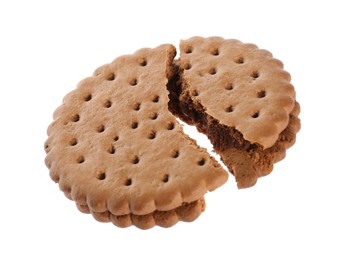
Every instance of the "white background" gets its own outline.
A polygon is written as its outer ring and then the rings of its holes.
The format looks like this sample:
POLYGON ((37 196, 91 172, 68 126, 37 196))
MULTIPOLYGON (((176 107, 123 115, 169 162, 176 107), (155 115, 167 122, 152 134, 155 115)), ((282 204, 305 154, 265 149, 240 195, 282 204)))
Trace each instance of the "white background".
MULTIPOLYGON (((344 1, 218 1, 128 1, 0 1, 0 8, 0 161, 0 259, 233 259, 348 259, 348 212, 347 128, 348 48, 347 32, 348 16, 344 1), (59 106, 64 95, 75 87, 78 81, 88 76, 99 66, 122 54, 132 53, 141 47, 154 47, 163 43, 178 44, 180 39, 185 39, 195 35, 234 38, 253 43, 272 52, 275 57, 283 61, 292 78, 302 110, 302 127, 295 145, 288 151, 286 159, 276 165, 272 174, 260 180, 255 187, 239 191, 232 176, 223 187, 206 195, 207 210, 194 223, 179 223, 170 229, 156 228, 145 231, 135 228, 119 229, 110 224, 98 223, 92 216, 80 213, 72 202, 66 199, 56 184, 51 181, 44 163, 43 144, 46 138, 46 128, 51 121, 54 109, 59 106)), ((202 145, 209 145, 205 138, 197 137, 202 145)))

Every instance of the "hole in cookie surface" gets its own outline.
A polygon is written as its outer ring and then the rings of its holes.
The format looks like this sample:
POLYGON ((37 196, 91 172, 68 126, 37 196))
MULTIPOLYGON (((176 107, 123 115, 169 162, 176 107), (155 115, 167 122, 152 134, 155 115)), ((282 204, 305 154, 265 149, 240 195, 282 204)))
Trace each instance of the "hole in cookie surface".
POLYGON ((110 73, 106 76, 106 80, 111 81, 113 81, 115 78, 115 74, 114 73, 110 73))
POLYGON ((169 175, 167 174, 165 174, 162 179, 163 182, 166 183, 169 181, 169 175))
POLYGON ((262 90, 263 91, 259 91, 257 94, 257 97, 260 98, 264 98, 266 95, 266 91, 262 90))
POLYGON ((157 103, 159 100, 159 96, 157 95, 153 97, 152 102, 157 103))
POLYGON ((115 142, 119 140, 119 136, 117 135, 115 135, 113 139, 115 142))
POLYGON ((178 150, 174 150, 171 154, 171 157, 174 158, 178 158, 179 156, 179 151, 178 150))
POLYGON ((237 58, 235 62, 238 64, 243 64, 244 62, 244 58, 243 57, 239 57, 238 60, 237 58))
POLYGON ((196 163, 200 166, 203 166, 205 164, 206 160, 203 158, 201 159, 196 163))
POLYGON ((132 178, 131 180, 130 178, 126 180, 124 184, 126 186, 131 186, 132 184, 132 178))
POLYGON ((85 160, 84 156, 79 156, 77 159, 77 163, 81 164, 81 162, 82 164, 85 160))
POLYGON ((105 130, 105 126, 104 125, 100 125, 97 127, 97 131, 100 133, 104 132, 105 130))
POLYGON ((91 100, 92 99, 92 95, 90 94, 86 94, 88 95, 84 96, 83 100, 84 98, 84 102, 85 100, 87 102, 91 100))
POLYGON ((193 90, 192 93, 193 96, 198 96, 199 94, 199 92, 197 90, 193 90))
POLYGON ((105 180, 106 176, 106 174, 107 173, 103 172, 99 174, 98 173, 97 179, 100 180, 105 180))
POLYGON ((172 122, 169 122, 167 125, 167 130, 173 130, 175 126, 176 125, 172 122))
POLYGON ((71 119, 73 122, 78 122, 80 120, 80 116, 77 114, 76 114, 72 116, 71 119))
POLYGON ((155 139, 156 135, 156 133, 154 130, 150 132, 148 136, 148 139, 155 139))
POLYGON ((215 48, 217 49, 213 49, 211 52, 212 55, 217 56, 219 55, 219 49, 215 48))
POLYGON ((131 124, 131 128, 134 129, 138 128, 138 122, 134 122, 131 124))
POLYGON ((192 53, 193 49, 193 47, 191 46, 186 46, 184 47, 184 51, 187 55, 188 54, 192 53))
POLYGON ((141 103, 136 103, 133 108, 135 111, 139 111, 140 109, 141 103))
POLYGON ((233 106, 228 106, 225 110, 225 112, 229 113, 233 112, 233 106))
POLYGON ((252 118, 258 118, 259 116, 259 112, 258 111, 256 112, 252 115, 252 118))
POLYGON ((108 149, 107 151, 109 152, 107 153, 114 154, 116 150, 114 146, 115 145, 111 145, 108 149))
POLYGON ((215 75, 217 71, 216 72, 216 68, 212 68, 209 70, 209 74, 214 75, 215 75))
POLYGON ((144 57, 142 60, 141 58, 140 64, 139 62, 140 66, 144 66, 143 67, 147 65, 147 61, 144 57))
POLYGON ((150 119, 154 120, 158 118, 158 114, 155 112, 150 115, 150 119))
POLYGON ((253 79, 257 79, 259 76, 259 72, 258 71, 254 71, 254 73, 253 71, 251 75, 253 79))
POLYGON ((134 78, 130 80, 129 84, 132 86, 134 86, 138 84, 138 82, 136 78, 134 78))
POLYGON ((138 164, 139 162, 140 161, 138 156, 134 156, 132 160, 133 165, 134 164, 138 164))
POLYGON ((72 147, 73 146, 77 145, 78 142, 76 138, 72 138, 69 143, 72 147))
POLYGON ((104 107, 109 108, 112 106, 112 102, 109 100, 108 100, 104 102, 104 107))
POLYGON ((186 64, 185 63, 183 67, 186 71, 187 70, 191 69, 191 64, 187 63, 186 64))
POLYGON ((229 85, 228 83, 225 87, 226 90, 233 90, 233 85, 231 82, 229 85))

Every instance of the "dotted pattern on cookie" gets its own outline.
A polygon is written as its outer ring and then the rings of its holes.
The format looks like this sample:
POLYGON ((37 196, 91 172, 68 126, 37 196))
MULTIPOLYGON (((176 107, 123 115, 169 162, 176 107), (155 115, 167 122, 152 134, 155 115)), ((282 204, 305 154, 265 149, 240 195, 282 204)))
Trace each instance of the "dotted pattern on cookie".
POLYGON ((237 40, 228 40, 218 37, 203 38, 198 36, 181 41, 180 48, 181 53, 180 64, 182 71, 183 83, 190 92, 194 102, 199 103, 205 108, 207 113, 224 125, 235 128, 243 134, 244 138, 252 143, 257 143, 266 148, 270 147, 277 141, 279 134, 287 127, 289 120, 289 115, 294 106, 295 98, 295 92, 293 87, 290 83, 290 75, 283 68, 282 62, 273 58, 270 52, 258 49, 256 45, 243 43, 237 40))
POLYGON ((50 171, 50 175, 67 197, 75 201, 80 205, 87 205, 90 210, 97 213, 108 212, 116 216, 129 214, 144 215, 157 211, 167 211, 177 208, 182 204, 198 200, 208 191, 214 190, 227 180, 227 174, 205 150, 200 148, 182 132, 182 127, 168 110, 168 92, 166 88, 167 78, 173 76, 174 71, 172 64, 176 49, 170 45, 162 45, 154 49, 142 49, 131 55, 121 56, 112 62, 97 69, 92 76, 81 81, 75 90, 64 97, 63 104, 54 112, 54 120, 48 129, 48 137, 45 147, 47 154, 45 162, 50 171))

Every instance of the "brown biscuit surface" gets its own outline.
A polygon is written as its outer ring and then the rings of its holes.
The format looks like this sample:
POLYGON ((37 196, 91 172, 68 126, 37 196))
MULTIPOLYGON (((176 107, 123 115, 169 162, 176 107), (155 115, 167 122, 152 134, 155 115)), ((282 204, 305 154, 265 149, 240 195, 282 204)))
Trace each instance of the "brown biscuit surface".
POLYGON ((226 149, 222 149, 217 152, 221 155, 222 162, 223 161, 231 172, 233 172, 239 188, 244 188, 253 186, 257 181, 258 178, 269 174, 273 169, 273 164, 285 158, 286 149, 290 148, 295 143, 296 135, 300 128, 300 121, 298 117, 299 109, 299 104, 296 102, 295 106, 290 115, 290 120, 288 125, 284 131, 279 136, 275 144, 271 147, 266 149, 262 149, 258 146, 249 146, 249 148, 240 149, 233 146, 226 147, 226 149))
POLYGON ((62 105, 54 112, 54 120, 48 129, 48 138, 45 144, 46 155, 46 164, 50 170, 50 177, 59 184, 60 189, 79 205, 87 205, 90 210, 97 213, 109 212, 115 216, 131 214, 136 215, 146 215, 158 211, 170 211, 179 207, 184 203, 189 203, 201 199, 206 192, 214 190, 227 180, 227 174, 215 160, 203 149, 197 146, 195 142, 183 133, 182 127, 168 110, 168 92, 166 88, 167 81, 174 75, 173 60, 176 49, 171 45, 162 45, 153 49, 142 49, 131 55, 122 56, 96 70, 93 76, 82 80, 76 89, 65 97, 62 105))
POLYGON ((177 208, 167 211, 155 211, 151 213, 144 215, 139 215, 129 214, 118 216, 114 215, 108 211, 102 212, 98 212, 90 211, 87 205, 82 205, 76 204, 79 210, 84 213, 91 213, 95 219, 101 222, 111 222, 115 225, 122 228, 128 227, 134 225, 141 229, 147 229, 151 228, 156 225, 163 227, 170 227, 176 224, 178 221, 191 222, 198 218, 201 213, 205 210, 205 202, 204 198, 199 199, 199 200, 188 203, 184 203, 177 208))
POLYGON ((269 174, 273 169, 273 164, 283 159, 287 149, 293 145, 300 127, 300 106, 296 100, 294 87, 290 84, 290 74, 283 70, 282 62, 273 58, 270 52, 258 49, 256 45, 243 43, 237 40, 228 40, 218 37, 193 37, 180 43, 181 58, 175 61, 176 50, 171 44, 165 44, 152 49, 141 49, 133 54, 120 56, 111 63, 98 68, 93 75, 81 81, 75 90, 64 97, 62 105, 54 112, 53 121, 48 128, 48 138, 45 144, 46 162, 51 177, 69 199, 74 200, 80 211, 91 214, 100 222, 110 222, 120 227, 136 226, 147 230, 155 225, 169 227, 180 221, 193 221, 205 210, 204 194, 217 188, 226 182, 228 175, 210 154, 184 133, 181 125, 177 122, 176 117, 196 127, 201 132, 207 135, 224 163, 235 177, 239 188, 253 187, 259 177, 269 174))
POLYGON ((218 37, 203 38, 199 36, 180 42, 181 57, 178 63, 180 74, 180 83, 170 87, 172 98, 171 110, 189 124, 197 125, 198 130, 206 134, 214 146, 215 151, 220 154, 223 161, 235 176, 239 188, 244 188, 252 186, 256 183, 258 177, 269 174, 273 168, 273 164, 285 157, 285 150, 295 142, 295 137, 300 128, 300 123, 298 116, 300 110, 299 105, 295 101, 295 92, 293 87, 290 83, 290 74, 283 70, 283 65, 280 61, 273 58, 270 52, 258 49, 255 45, 242 43, 236 40, 228 40, 218 37))
POLYGON ((256 143, 265 148, 271 147, 276 141, 279 135, 286 127, 289 121, 289 115, 294 106, 295 96, 294 88, 290 83, 290 75, 283 68, 282 62, 273 58, 270 52, 258 49, 256 45, 250 44, 244 44, 236 40, 228 40, 218 37, 203 38, 199 37, 194 37, 187 40, 181 41, 180 48, 181 54, 180 65, 184 70, 182 76, 194 103, 201 104, 206 113, 228 127, 233 127, 243 135, 244 139, 252 143, 256 143))

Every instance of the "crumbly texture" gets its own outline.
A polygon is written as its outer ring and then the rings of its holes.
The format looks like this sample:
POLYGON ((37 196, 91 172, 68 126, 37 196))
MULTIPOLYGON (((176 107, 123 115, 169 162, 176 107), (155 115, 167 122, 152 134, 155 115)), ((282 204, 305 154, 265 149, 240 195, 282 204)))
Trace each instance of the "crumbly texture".
POLYGON ((290 74, 283 70, 283 63, 273 58, 270 52, 258 49, 256 45, 242 43, 236 40, 228 40, 218 37, 203 38, 198 36, 180 42, 180 66, 182 70, 182 79, 183 88, 188 91, 194 104, 200 104, 206 113, 223 125, 234 128, 242 134, 244 139, 252 143, 256 143, 266 149, 272 146, 277 140, 281 132, 285 129, 289 122, 289 115, 294 108, 295 100, 295 91, 290 82, 290 74))
MULTIPOLYGON (((173 112, 184 121, 192 125, 195 125, 200 132, 206 134, 212 143, 216 152, 221 156, 221 159, 235 177, 237 184, 239 188, 248 188, 256 184, 258 178, 269 174, 273 169, 274 164, 285 158, 286 149, 290 148, 295 143, 296 135, 300 128, 300 121, 298 117, 300 110, 300 105, 296 102, 293 110, 290 115, 290 120, 288 126, 283 130, 275 144, 271 148, 263 149, 259 144, 252 144, 244 139, 242 134, 233 127, 229 127, 219 124, 217 120, 206 114, 200 106, 194 106, 189 95, 182 94, 180 99, 172 99, 173 103, 171 106, 173 112)), ((177 96, 174 91, 171 95, 177 96)))
POLYGON ((148 229, 154 227, 155 225, 167 228, 175 225, 178 221, 191 222, 198 218, 205 209, 205 202, 204 197, 198 200, 190 203, 184 203, 177 208, 173 209, 169 211, 156 211, 145 215, 141 215, 129 214, 119 216, 113 215, 110 211, 100 212, 91 211, 87 205, 81 205, 77 204, 77 208, 84 213, 91 213, 94 218, 98 221, 103 222, 112 222, 115 226, 123 228, 128 227, 133 225, 141 229, 148 229))
POLYGON ((296 139, 296 134, 300 128, 300 121, 298 117, 299 105, 296 101, 295 109, 291 112, 289 123, 285 130, 283 130, 275 144, 269 148, 263 149, 257 145, 244 146, 242 149, 232 145, 217 151, 221 156, 221 158, 228 168, 234 175, 236 179, 239 188, 247 188, 256 184, 258 178, 267 175, 272 172, 274 164, 285 158, 286 150, 294 144, 296 139))
POLYGON ((51 178, 58 183, 61 190, 79 205, 87 205, 91 212, 103 213, 107 211, 116 216, 131 214, 136 215, 147 215, 157 211, 170 211, 179 207, 184 203, 200 200, 207 191, 212 191, 226 182, 228 175, 217 162, 205 149, 199 147, 193 140, 183 133, 182 127, 168 110, 169 94, 166 88, 169 79, 174 76, 173 59, 177 50, 171 45, 162 45, 153 49, 142 49, 131 55, 122 56, 96 70, 93 76, 82 80, 74 91, 65 96, 63 103, 54 113, 54 120, 48 129, 48 138, 45 144, 45 149, 47 154, 45 162, 50 171, 51 178))
POLYGON ((236 40, 228 40, 218 37, 193 37, 180 43, 181 59, 174 61, 176 53, 174 46, 168 44, 152 49, 142 49, 131 55, 124 55, 97 69, 92 76, 81 81, 75 90, 65 96, 63 103, 54 113, 54 120, 48 128, 48 138, 45 144, 46 157, 45 162, 50 171, 50 175, 67 197, 75 202, 80 211, 92 214, 99 222, 111 222, 120 228, 134 225, 144 230, 154 226, 169 227, 180 221, 193 221, 205 210, 204 194, 217 188, 226 182, 228 175, 213 157, 204 149, 199 147, 194 140, 183 133, 182 126, 176 121, 177 116, 208 136, 221 159, 235 177, 239 188, 253 187, 259 177, 269 174, 273 168, 273 164, 283 159, 287 148, 293 145, 300 127, 300 107, 295 98, 295 91, 290 82, 290 74, 283 70, 283 64, 272 57, 270 52, 258 49, 254 44, 244 44, 236 40))
POLYGON ((295 100, 295 92, 293 87, 290 83, 290 75, 283 70, 283 64, 277 60, 267 51, 258 49, 255 45, 244 44, 236 40, 227 40, 217 37, 206 38, 194 37, 180 43, 181 57, 177 64, 178 81, 168 84, 172 103, 169 107, 172 112, 191 125, 196 125, 198 130, 208 136, 217 152, 230 171, 235 177, 239 188, 245 188, 253 186, 259 177, 269 174, 273 168, 273 164, 279 161, 285 157, 285 151, 295 142, 296 134, 300 128, 300 121, 298 117, 300 110, 299 104, 295 100))

